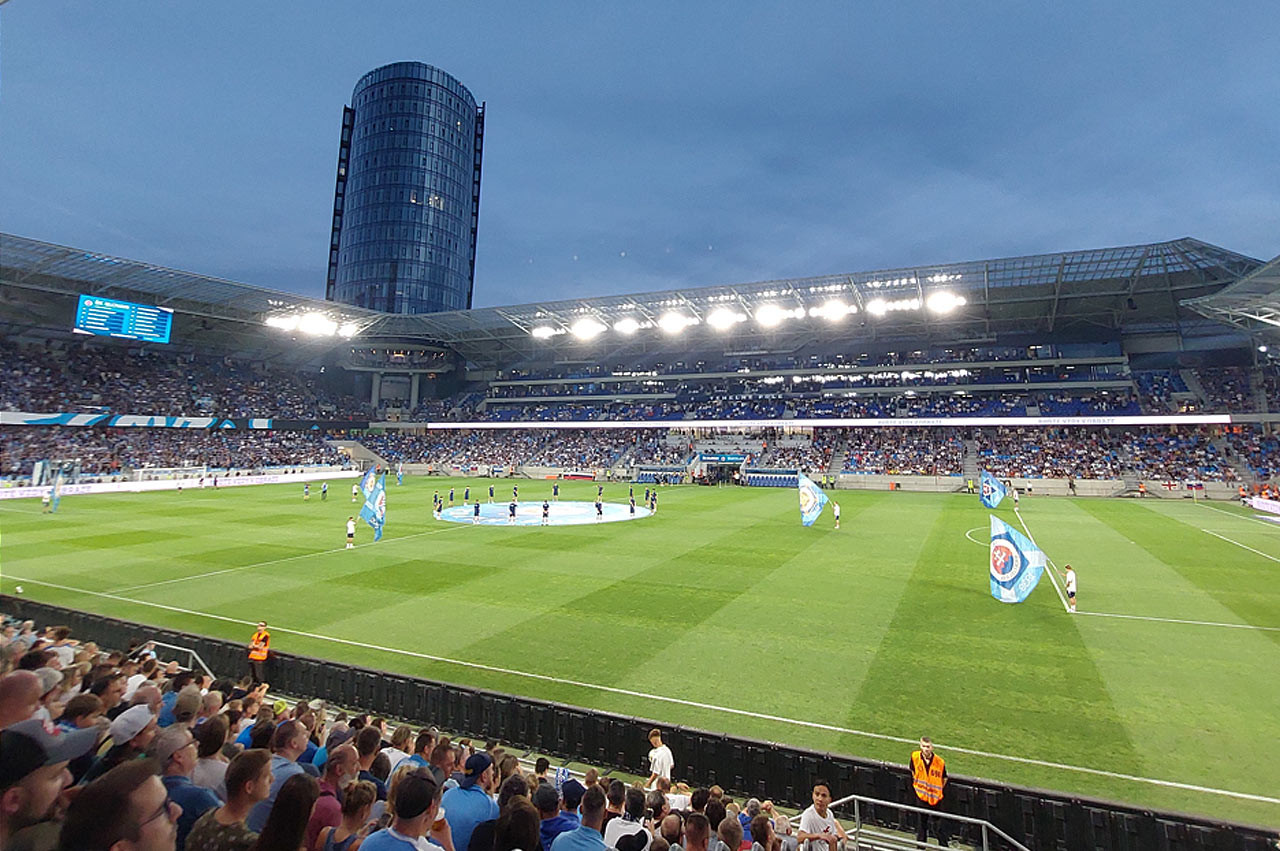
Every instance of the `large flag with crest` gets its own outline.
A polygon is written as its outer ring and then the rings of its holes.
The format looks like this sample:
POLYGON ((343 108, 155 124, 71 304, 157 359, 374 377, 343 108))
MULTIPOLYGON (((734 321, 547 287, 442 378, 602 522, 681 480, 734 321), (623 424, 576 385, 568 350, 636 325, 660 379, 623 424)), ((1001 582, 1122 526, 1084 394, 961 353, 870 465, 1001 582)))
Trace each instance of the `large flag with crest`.
POLYGON ((989 556, 990 588, 993 597, 1002 602, 1011 603, 1022 603, 1037 586, 1046 565, 1046 558, 1043 552, 1027 537, 991 514, 991 536, 989 556))
POLYGON ((58 509, 62 493, 63 475, 60 469, 55 478, 51 494, 51 511, 56 513, 58 509))
POLYGON ((1006 490, 1002 483, 988 471, 982 470, 980 478, 980 499, 983 506, 989 509, 995 509, 1006 495, 1006 490))
POLYGON ((377 465, 370 467, 363 476, 360 483, 360 491, 367 499, 373 491, 375 486, 377 474, 377 465))
POLYGON ((828 500, 827 495, 814 482, 802 473, 798 477, 798 490, 801 516, 803 525, 807 527, 813 525, 820 515, 828 500))
POLYGON ((360 512, 361 519, 365 520, 374 531, 374 542, 380 540, 385 519, 386 511, 385 480, 385 472, 373 485, 371 492, 366 495, 365 502, 360 512))

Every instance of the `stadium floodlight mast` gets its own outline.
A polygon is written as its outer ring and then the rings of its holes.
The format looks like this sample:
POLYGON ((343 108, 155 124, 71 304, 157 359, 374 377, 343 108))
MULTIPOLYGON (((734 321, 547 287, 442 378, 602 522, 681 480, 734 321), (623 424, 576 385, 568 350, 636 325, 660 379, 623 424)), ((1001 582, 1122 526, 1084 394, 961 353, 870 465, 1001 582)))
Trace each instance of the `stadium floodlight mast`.
POLYGON ((296 331, 311 336, 331 336, 335 334, 348 338, 356 334, 357 326, 351 322, 340 324, 319 312, 311 312, 304 314, 289 314, 270 317, 264 321, 266 325, 288 332, 296 331))
POLYGON ((609 328, 594 317, 589 316, 581 319, 574 323, 570 330, 574 337, 580 340, 590 340, 609 328))
POLYGON ((728 329, 737 324, 746 320, 746 315, 728 308, 722 307, 711 312, 707 318, 707 324, 716 330, 723 331, 728 329))
POLYGON ((630 335, 635 333, 641 326, 637 320, 632 317, 625 317, 615 322, 613 326, 614 330, 624 335, 630 335))
POLYGON ((537 339, 547 339, 558 334, 563 333, 563 330, 544 325, 532 328, 530 332, 533 337, 537 339))
POLYGON ((830 322, 838 322, 847 315, 857 313, 859 309, 855 306, 849 305, 838 299, 832 299, 819 306, 812 307, 808 311, 809 317, 821 317, 830 322))

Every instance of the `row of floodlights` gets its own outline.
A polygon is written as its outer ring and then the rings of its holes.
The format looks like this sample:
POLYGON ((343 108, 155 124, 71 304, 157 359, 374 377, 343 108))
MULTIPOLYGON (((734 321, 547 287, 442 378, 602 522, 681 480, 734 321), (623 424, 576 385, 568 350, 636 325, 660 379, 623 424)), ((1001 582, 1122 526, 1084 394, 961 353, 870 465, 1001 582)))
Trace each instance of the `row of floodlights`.
MULTIPOLYGON (((787 308, 774 304, 765 304, 755 309, 753 319, 763 328, 773 328, 790 319, 821 318, 829 322, 837 322, 849 315, 858 313, 860 308, 833 298, 820 306, 787 308)), ((631 335, 642 329, 657 327, 667 335, 674 335, 705 321, 674 309, 664 313, 655 321, 626 317, 616 320, 611 327, 622 335, 631 335)), ((581 340, 590 340, 609 330, 609 326, 596 316, 584 316, 567 328, 548 325, 536 325, 530 332, 534 338, 546 339, 568 333, 581 340)), ((876 297, 865 304, 865 311, 874 316, 882 316, 886 313, 920 309, 922 305, 920 298, 885 299, 876 297)), ((725 331, 749 319, 745 312, 729 307, 717 307, 706 316, 705 324, 718 331, 725 331)), ((965 298, 948 291, 936 291, 925 299, 924 306, 934 314, 946 314, 968 303, 965 298)))
POLYGON ((266 325, 288 332, 298 332, 310 336, 331 336, 336 335, 346 338, 354 336, 357 331, 356 324, 349 322, 341 324, 318 312, 310 312, 303 314, 289 314, 270 317, 265 321, 266 325))

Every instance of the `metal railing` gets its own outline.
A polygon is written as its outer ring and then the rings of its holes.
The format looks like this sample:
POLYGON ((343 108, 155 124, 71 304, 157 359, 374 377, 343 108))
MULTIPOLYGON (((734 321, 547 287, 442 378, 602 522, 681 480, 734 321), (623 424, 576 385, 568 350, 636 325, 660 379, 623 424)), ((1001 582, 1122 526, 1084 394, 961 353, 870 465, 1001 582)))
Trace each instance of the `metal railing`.
POLYGON ((184 667, 191 670, 195 670, 197 665, 207 675, 212 679, 216 678, 211 669, 194 649, 179 646, 155 640, 149 640, 149 643, 155 647, 187 654, 187 663, 184 667))
MULTIPOLYGON (((924 849, 928 844, 896 834, 870 827, 863 820, 864 807, 876 807, 916 813, 919 817, 944 819, 964 825, 971 825, 978 828, 980 836, 980 848, 984 851, 1001 848, 1008 848, 1014 851, 1030 851, 1027 847, 1015 840, 999 828, 987 821, 960 815, 858 795, 849 795, 832 802, 829 807, 853 808, 854 827, 847 832, 848 839, 844 844, 845 851, 885 851, 903 849, 924 849), (995 839, 1001 840, 1003 844, 992 844, 995 839)), ((791 821, 798 824, 799 816, 794 816, 791 821)), ((957 835, 962 833, 961 828, 952 832, 957 835)))

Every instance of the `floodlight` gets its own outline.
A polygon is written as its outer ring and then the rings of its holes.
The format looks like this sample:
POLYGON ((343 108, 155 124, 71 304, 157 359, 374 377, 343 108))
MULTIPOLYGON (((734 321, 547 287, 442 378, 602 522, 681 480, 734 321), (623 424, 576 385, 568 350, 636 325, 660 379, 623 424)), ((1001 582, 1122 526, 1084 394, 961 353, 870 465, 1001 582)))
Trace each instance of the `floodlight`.
POLYGON ((534 338, 541 339, 546 339, 556 334, 556 330, 554 328, 547 326, 537 326, 532 329, 530 333, 534 338))
POLYGON ((354 323, 348 322, 339 327, 338 332, 340 336, 348 338, 354 336, 357 331, 356 325, 354 323))
POLYGON ((662 314, 658 323, 660 328, 667 334, 677 334, 682 332, 688 325, 695 324, 697 320, 691 318, 684 314, 673 311, 662 314))
POLYGON ((835 322, 840 320, 846 315, 850 313, 856 312, 856 307, 849 306, 839 299, 831 299, 824 303, 818 310, 818 314, 822 316, 829 322, 835 322))
POLYGON ((571 333, 577 338, 581 340, 588 340, 594 338, 607 329, 608 327, 593 317, 588 316, 577 321, 570 329, 571 333))
POLYGON ((634 333, 639 329, 640 324, 636 319, 629 317, 625 317, 614 324, 613 329, 625 335, 629 335, 634 333))
POLYGON ((321 313, 311 312, 300 317, 298 321, 298 329, 306 334, 315 336, 332 335, 337 329, 337 323, 329 319, 321 313))
POLYGON ((740 322, 744 321, 746 317, 741 313, 725 308, 717 308, 708 315, 707 319, 707 323, 714 328, 721 331, 725 330, 740 322))
POLYGON ((884 299, 876 298, 867 303, 866 310, 870 313, 876 316, 882 316, 888 311, 888 304, 884 299))
POLYGON ((1258 346, 1257 349, 1260 353, 1266 353, 1268 350, 1268 346, 1264 344, 1258 346))
POLYGON ((266 320, 266 325, 286 331, 292 331, 296 329, 298 324, 298 317, 295 315, 279 316, 271 317, 266 320))
POLYGON ((949 291, 935 291, 928 296, 926 304, 931 313, 945 314, 966 303, 966 299, 949 291))
POLYGON ((755 310, 755 319, 762 326, 768 328, 775 327, 791 314, 789 311, 785 311, 774 304, 766 304, 759 307, 755 310))

